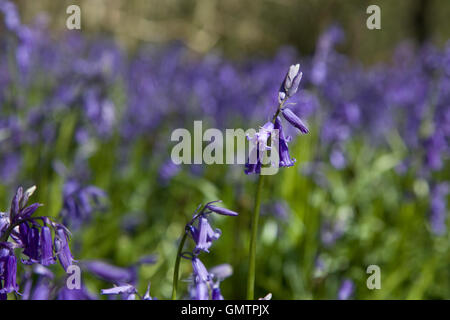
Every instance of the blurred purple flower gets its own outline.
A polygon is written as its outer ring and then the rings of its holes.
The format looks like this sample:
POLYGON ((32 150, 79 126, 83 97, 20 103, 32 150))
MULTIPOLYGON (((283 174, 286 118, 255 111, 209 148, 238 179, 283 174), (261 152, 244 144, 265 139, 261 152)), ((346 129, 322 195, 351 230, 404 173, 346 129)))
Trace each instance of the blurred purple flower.
POLYGON ((106 193, 102 190, 94 186, 83 186, 78 182, 70 178, 64 185, 63 192, 63 207, 61 213, 64 223, 76 230, 84 223, 90 220, 93 213, 99 211, 103 208, 102 199, 106 198, 106 193))
POLYGON ((431 227, 434 234, 439 235, 443 235, 446 231, 447 209, 447 196, 450 192, 450 188, 448 183, 444 182, 438 184, 433 187, 431 191, 430 204, 430 209, 431 213, 430 218, 431 227))
POLYGON ((346 300, 350 299, 354 292, 354 285, 353 281, 349 279, 345 279, 342 283, 339 289, 338 294, 338 299, 341 300, 346 300))

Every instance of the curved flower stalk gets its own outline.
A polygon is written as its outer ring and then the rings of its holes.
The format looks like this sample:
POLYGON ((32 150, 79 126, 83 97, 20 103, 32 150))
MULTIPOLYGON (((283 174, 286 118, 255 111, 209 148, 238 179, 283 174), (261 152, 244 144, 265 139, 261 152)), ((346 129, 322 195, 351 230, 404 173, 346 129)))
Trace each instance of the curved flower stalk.
POLYGON ((250 158, 245 167, 245 173, 248 174, 252 173, 259 174, 259 178, 256 192, 254 212, 253 212, 249 259, 249 267, 247 287, 247 299, 254 300, 255 267, 256 269, 256 242, 261 201, 261 196, 263 184, 264 176, 260 174, 262 165, 264 162, 260 153, 265 152, 268 148, 268 140, 272 134, 278 133, 279 137, 279 144, 275 147, 279 154, 279 160, 278 167, 290 167, 294 165, 296 159, 291 159, 288 147, 288 142, 292 139, 284 135, 281 117, 278 115, 281 113, 284 119, 301 133, 305 134, 309 132, 308 128, 303 122, 292 110, 285 106, 286 101, 293 96, 297 91, 303 74, 300 70, 300 64, 291 65, 281 85, 278 95, 278 100, 279 104, 271 122, 267 122, 260 130, 251 141, 257 146, 252 151, 257 153, 257 156, 250 154, 250 158))
POLYGON ((200 205, 195 212, 192 219, 185 227, 185 232, 182 238, 178 249, 174 272, 173 283, 172 300, 176 299, 178 283, 180 258, 183 258, 191 261, 193 270, 193 275, 191 280, 189 293, 192 300, 224 300, 220 290, 220 282, 232 273, 231 266, 227 265, 218 266, 208 271, 205 266, 198 257, 202 251, 208 253, 213 241, 217 240, 221 235, 220 229, 213 229, 209 223, 208 217, 212 213, 228 216, 236 216, 239 214, 226 208, 219 207, 213 204, 221 200, 207 203, 205 206, 200 205), (192 252, 183 252, 185 241, 189 235, 194 242, 195 246, 192 252))
POLYGON ((6 294, 13 292, 18 293, 19 287, 16 281, 17 264, 20 260, 24 265, 33 264, 39 264, 43 266, 55 264, 57 259, 65 271, 74 261, 68 244, 70 232, 64 225, 53 222, 49 217, 40 216, 36 217, 32 216, 42 204, 36 203, 27 206, 28 199, 35 191, 37 187, 33 186, 25 191, 19 187, 12 201, 10 210, 8 214, 3 213, 0 216, 0 294, 2 299, 6 299, 6 294), (27 260, 16 257, 15 249, 21 248, 23 255, 27 256, 27 260))

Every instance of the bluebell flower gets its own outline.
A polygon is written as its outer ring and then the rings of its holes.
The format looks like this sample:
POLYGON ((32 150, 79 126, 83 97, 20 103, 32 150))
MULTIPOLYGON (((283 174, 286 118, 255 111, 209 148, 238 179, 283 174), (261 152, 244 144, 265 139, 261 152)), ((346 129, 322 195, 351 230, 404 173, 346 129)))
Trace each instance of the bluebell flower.
POLYGON ((216 283, 214 283, 212 287, 211 299, 214 300, 224 300, 224 296, 223 298, 220 288, 220 283, 218 282, 216 283))
POLYGON ((156 300, 156 298, 150 296, 150 282, 144 295, 142 296, 139 295, 137 290, 135 286, 128 284, 117 286, 107 289, 102 289, 101 292, 102 295, 121 295, 124 299, 129 300, 135 300, 137 294, 141 299, 142 300, 156 300))
POLYGON ((221 264, 210 269, 209 271, 213 278, 210 285, 211 285, 211 299, 214 300, 224 300, 224 297, 222 295, 220 288, 220 284, 223 280, 232 275, 233 271, 231 265, 227 264, 221 264))
POLYGON ((447 209, 447 196, 450 192, 450 188, 448 183, 443 182, 434 186, 431 191, 430 208, 430 221, 432 232, 437 235, 441 235, 445 234, 446 229, 447 209))
POLYGON ((152 298, 150 295, 150 290, 151 284, 149 283, 146 291, 143 297, 142 296, 142 300, 156 300, 156 298, 152 298))
POLYGON ((211 275, 208 271, 204 265, 200 260, 200 259, 195 256, 192 259, 193 274, 195 282, 207 282, 211 280, 211 275))
POLYGON ((280 167, 289 167, 294 165, 296 159, 291 159, 289 153, 288 144, 290 137, 285 137, 281 121, 281 119, 277 116, 281 113, 286 121, 287 121, 294 127, 304 134, 309 133, 308 129, 301 119, 289 108, 285 106, 286 102, 298 91, 299 85, 302 78, 302 73, 300 70, 300 64, 291 65, 281 85, 278 95, 278 107, 271 121, 265 124, 258 133, 249 139, 254 146, 251 148, 249 158, 245 166, 245 174, 261 174, 263 152, 272 148, 267 144, 269 138, 274 132, 278 134, 279 141, 276 150, 280 158, 279 163, 270 165, 280 167))
POLYGON ((191 222, 187 224, 186 229, 190 234, 196 245, 194 251, 195 256, 201 252, 201 251, 208 252, 211 246, 213 241, 217 240, 221 234, 221 229, 213 229, 210 224, 207 217, 209 213, 213 212, 222 215, 233 216, 237 216, 238 214, 231 210, 213 205, 212 203, 219 202, 216 201, 206 204, 200 214, 196 214, 191 222), (193 225, 196 220, 197 222, 197 227, 193 225))
POLYGON ((0 2, 0 12, 2 12, 4 16, 5 25, 10 31, 17 32, 21 26, 20 19, 17 9, 16 5, 10 1, 2 0, 0 2))
POLYGON ((285 119, 293 126, 298 129, 301 133, 305 134, 309 132, 308 128, 306 126, 298 116, 290 109, 286 107, 285 106, 282 110, 282 113, 285 119))
POLYGON ((39 229, 34 226, 29 229, 27 224, 24 223, 19 226, 19 230, 21 231, 21 236, 25 238, 26 236, 26 242, 22 242, 25 247, 23 254, 27 255, 30 258, 27 260, 22 260, 22 263, 27 264, 33 264, 39 262, 40 250, 39 244, 40 240, 39 229))
POLYGON ((286 99, 292 97, 297 91, 303 74, 300 71, 300 64, 291 65, 280 88, 278 98, 279 103, 281 103, 286 99))
POLYGON ((261 170, 262 164, 260 157, 260 153, 258 149, 256 148, 255 148, 251 151, 250 156, 250 158, 254 159, 256 156, 256 163, 250 163, 250 161, 246 161, 248 162, 245 164, 245 174, 260 174, 261 170))
POLYGON ((66 287, 68 286, 63 286, 59 291, 57 296, 57 300, 96 300, 99 298, 98 297, 88 291, 86 287, 82 284, 80 289, 70 289, 66 287))
POLYGON ((2 276, 4 280, 4 284, 2 289, 0 289, 0 294, 9 293, 18 291, 18 286, 16 282, 17 260, 13 252, 10 252, 5 256, 0 257, 2 266, 2 276))
POLYGON ((268 140, 273 133, 274 128, 274 124, 272 122, 268 122, 261 127, 259 131, 252 136, 246 136, 250 144, 250 152, 249 157, 245 165, 245 173, 248 174, 254 173, 259 174, 261 170, 262 163, 262 159, 261 159, 266 151, 272 149, 268 144, 268 140))
POLYGON ((32 300, 48 300, 50 296, 51 291, 51 287, 49 282, 47 279, 41 278, 40 278, 35 286, 30 298, 32 300))
POLYGON ((268 293, 267 295, 263 297, 258 299, 259 300, 271 300, 272 298, 272 293, 268 293))
POLYGON ((207 204, 206 207, 208 209, 215 213, 222 215, 231 216, 236 216, 239 214, 231 210, 213 205, 211 204, 207 204))
POLYGON ((162 164, 159 169, 159 173, 158 177, 160 181, 164 184, 166 184, 175 176, 180 172, 181 168, 180 166, 173 163, 172 159, 169 159, 162 164))
POLYGON ((93 213, 101 210, 103 206, 101 201, 106 197, 106 193, 102 190, 94 186, 83 186, 77 181, 70 179, 64 184, 63 193, 63 208, 61 212, 61 215, 65 224, 71 226, 72 229, 77 229, 84 223, 90 220, 93 213))
POLYGON ((349 299, 353 295, 354 289, 354 285, 353 281, 349 279, 345 279, 342 283, 340 287, 338 292, 338 296, 339 300, 345 300, 349 299))
POLYGON ((118 284, 123 283, 136 283, 137 271, 133 267, 127 268, 123 268, 115 266, 99 260, 92 260, 90 261, 84 261, 82 264, 87 270, 90 273, 106 281, 118 284))
POLYGON ((291 158, 289 153, 288 142, 290 141, 290 137, 286 137, 284 133, 282 125, 281 120, 278 116, 275 121, 275 125, 274 128, 278 130, 279 138, 279 151, 278 149, 279 155, 279 167, 290 167, 294 165, 296 160, 295 158, 291 158))
POLYGON ((56 255, 62 267, 63 267, 66 271, 69 266, 73 264, 74 260, 68 244, 68 238, 67 231, 63 228, 58 226, 56 229, 56 235, 54 241, 54 248, 55 246, 56 255))
POLYGON ((198 252, 202 251, 209 252, 209 249, 213 241, 217 240, 221 236, 221 231, 218 229, 213 230, 210 225, 206 217, 203 216, 198 219, 198 229, 192 226, 192 231, 191 233, 193 238, 196 243, 196 248, 195 246, 194 252, 198 252))
POLYGON ((56 263, 54 255, 53 256, 52 236, 50 228, 46 226, 41 227, 40 238, 40 264, 44 266, 47 266, 56 263))
POLYGON ((193 272, 189 288, 189 292, 191 299, 200 300, 207 300, 211 298, 216 300, 223 299, 220 289, 220 283, 225 278, 232 274, 231 266, 226 264, 215 267, 209 272, 198 256, 202 251, 208 253, 213 241, 217 240, 221 234, 219 229, 213 230, 206 217, 213 212, 221 215, 230 216, 237 216, 238 214, 231 210, 217 206, 212 204, 221 201, 212 201, 203 206, 199 206, 196 211, 192 220, 185 227, 186 232, 190 234, 195 243, 195 247, 192 252, 186 252, 181 254, 182 257, 191 261, 193 272), (195 221, 198 221, 198 227, 194 226, 195 221))
POLYGON ((344 34, 341 28, 336 25, 330 27, 322 34, 317 42, 317 46, 315 54, 313 61, 313 66, 311 72, 311 76, 312 82, 316 85, 322 85, 325 81, 327 77, 328 73, 328 66, 332 52, 333 47, 344 39, 344 34))
POLYGON ((338 148, 333 148, 333 149, 330 155, 330 162, 333 166, 335 168, 339 170, 344 168, 346 165, 346 159, 343 152, 338 148))
POLYGON ((112 288, 106 289, 102 289, 101 292, 102 295, 108 295, 131 294, 135 294, 137 291, 135 287, 127 284, 128 285, 117 286, 112 288))

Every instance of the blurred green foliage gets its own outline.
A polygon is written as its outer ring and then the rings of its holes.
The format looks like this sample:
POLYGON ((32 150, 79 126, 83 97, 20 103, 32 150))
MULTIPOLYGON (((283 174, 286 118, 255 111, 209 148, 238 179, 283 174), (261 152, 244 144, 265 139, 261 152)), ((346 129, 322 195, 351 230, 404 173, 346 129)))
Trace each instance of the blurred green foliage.
POLYGON ((446 0, 398 0, 394 1, 382 0, 348 0, 344 1, 332 0, 176 0, 161 1, 157 0, 98 0, 94 1, 82 0, 71 1, 67 0, 60 1, 42 0, 37 1, 17 0, 22 14, 27 22, 31 22, 39 12, 46 12, 54 33, 60 33, 65 30, 66 8, 71 4, 78 4, 82 11, 82 33, 106 33, 117 39, 125 46, 132 49, 143 43, 163 43, 176 40, 180 40, 193 50, 203 53, 213 50, 219 50, 232 57, 241 58, 249 54, 272 55, 282 46, 290 45, 298 49, 301 54, 308 55, 314 51, 316 38, 330 23, 339 23, 347 34, 347 41, 342 51, 367 63, 371 63, 388 58, 398 42, 408 39, 421 42, 430 40, 439 44, 444 43, 450 36, 450 2, 446 0), (380 5, 381 11, 381 30, 367 30, 366 25, 366 8, 372 4, 380 5))

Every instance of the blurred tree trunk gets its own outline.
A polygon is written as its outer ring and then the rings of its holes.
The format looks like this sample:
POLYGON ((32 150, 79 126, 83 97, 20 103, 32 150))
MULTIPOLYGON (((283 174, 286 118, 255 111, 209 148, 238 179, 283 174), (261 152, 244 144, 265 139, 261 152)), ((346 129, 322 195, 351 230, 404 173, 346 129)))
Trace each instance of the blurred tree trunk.
POLYGON ((414 9, 413 8, 414 12, 412 16, 413 20, 413 28, 417 42, 420 44, 427 40, 428 36, 429 36, 428 19, 429 12, 431 0, 418 0, 414 9))

